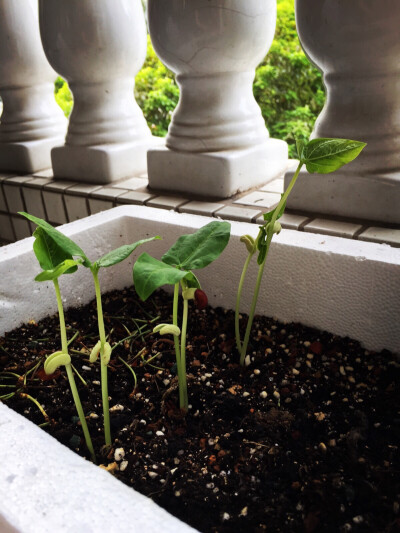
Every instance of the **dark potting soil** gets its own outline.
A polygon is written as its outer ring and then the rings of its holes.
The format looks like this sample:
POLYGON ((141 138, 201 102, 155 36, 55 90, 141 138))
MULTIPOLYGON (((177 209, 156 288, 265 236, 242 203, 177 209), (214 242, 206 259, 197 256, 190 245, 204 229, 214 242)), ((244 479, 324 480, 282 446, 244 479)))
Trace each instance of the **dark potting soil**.
MULTIPOLYGON (((88 354, 98 339, 95 303, 82 308, 69 310, 66 316, 73 365, 87 384, 76 378, 98 459, 114 476, 152 499, 171 513, 203 532, 392 532, 400 530, 400 402, 399 389, 400 365, 389 352, 373 353, 365 350, 356 342, 295 324, 281 324, 269 318, 256 317, 247 366, 240 367, 234 341, 234 317, 233 312, 210 308, 200 311, 191 307, 188 331, 187 362, 190 409, 185 417, 177 407, 176 365, 172 338, 152 334, 153 320, 171 322, 172 298, 161 291, 145 304, 140 303, 132 290, 110 293, 104 297, 105 321, 111 344, 120 343, 113 351, 109 369, 109 387, 113 448, 104 450, 99 363, 89 364, 88 354), (123 362, 129 365, 137 377, 136 388, 133 373, 123 362)), ((38 323, 32 322, 0 338, 0 373, 1 393, 20 391, 5 403, 39 425, 45 422, 44 416, 30 399, 19 394, 28 394, 43 406, 50 420, 43 429, 81 455, 87 455, 65 372, 59 371, 49 379, 42 370, 45 357, 59 348, 59 323, 56 315, 38 323), (12 372, 24 376, 30 369, 25 381, 4 372, 12 372)))

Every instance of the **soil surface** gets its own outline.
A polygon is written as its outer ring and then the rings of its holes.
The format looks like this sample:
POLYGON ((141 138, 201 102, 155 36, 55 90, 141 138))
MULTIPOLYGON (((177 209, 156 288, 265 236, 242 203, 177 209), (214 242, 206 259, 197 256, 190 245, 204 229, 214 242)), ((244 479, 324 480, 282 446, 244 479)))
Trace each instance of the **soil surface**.
MULTIPOLYGON (((256 318, 246 367, 240 367, 234 341, 233 312, 210 308, 200 311, 191 306, 188 331, 187 366, 189 377, 189 412, 185 417, 177 407, 176 365, 172 338, 151 334, 154 323, 171 321, 172 298, 160 291, 145 304, 139 303, 132 289, 104 296, 106 328, 114 348, 109 368, 109 387, 113 449, 104 449, 99 363, 90 364, 87 356, 98 339, 95 304, 67 311, 66 315, 72 362, 85 384, 75 375, 99 462, 123 482, 149 497, 173 514, 203 532, 400 532, 400 403, 399 386, 400 365, 389 352, 373 353, 365 350, 356 342, 295 324, 281 324, 269 318, 256 318)), ((58 317, 54 316, 37 323, 33 322, 0 338, 0 395, 15 392, 5 403, 39 425, 64 444, 83 455, 87 453, 64 369, 49 378, 42 371, 44 358, 60 347, 58 317), (32 399, 37 400, 49 418, 48 423, 32 399)))

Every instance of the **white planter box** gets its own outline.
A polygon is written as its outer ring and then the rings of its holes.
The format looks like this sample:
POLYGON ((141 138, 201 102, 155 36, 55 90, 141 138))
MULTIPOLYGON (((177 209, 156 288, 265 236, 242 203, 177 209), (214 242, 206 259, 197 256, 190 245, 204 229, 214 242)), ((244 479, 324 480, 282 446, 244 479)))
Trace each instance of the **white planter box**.
MULTIPOLYGON (((265 274, 257 311, 285 321, 294 321, 360 340, 366 348, 373 350, 387 349, 400 353, 400 332, 398 325, 400 318, 400 250, 384 245, 285 230, 274 241, 265 274)), ((0 531, 28 533, 63 532, 74 533, 156 531, 192 531, 149 500, 123 485, 105 472, 80 458, 35 426, 0 403, 0 531)), ((122 244, 158 234, 164 239, 150 244, 145 250, 160 257, 182 233, 190 233, 211 220, 207 218, 127 205, 64 226, 63 231, 76 240, 92 260, 122 244)), ((0 249, 0 335, 32 318, 38 320, 57 311, 52 285, 34 283, 33 278, 40 270, 32 251, 32 237, 0 249)), ((259 228, 255 225, 232 222, 232 239, 222 256, 199 277, 212 305, 234 308, 238 281, 246 252, 239 238, 242 234, 256 235, 259 228)), ((64 276, 59 284, 67 306, 87 303, 94 298, 91 275, 85 268, 73 276, 64 276)), ((132 260, 101 272, 102 291, 132 285, 132 260)), ((242 311, 248 312, 256 271, 255 263, 249 274, 248 293, 244 292, 242 311)))

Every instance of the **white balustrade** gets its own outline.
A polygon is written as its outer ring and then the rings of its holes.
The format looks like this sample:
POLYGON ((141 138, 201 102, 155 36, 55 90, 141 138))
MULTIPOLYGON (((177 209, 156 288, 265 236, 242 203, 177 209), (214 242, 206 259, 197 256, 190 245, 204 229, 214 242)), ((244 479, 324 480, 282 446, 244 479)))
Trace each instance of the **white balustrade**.
POLYGON ((50 63, 69 83, 74 99, 74 104, 65 145, 54 149, 52 155, 55 178, 65 178, 96 183, 106 183, 146 172, 147 167, 146 156, 148 147, 164 143, 159 138, 153 138, 142 113, 134 98, 134 78, 144 62, 146 51, 146 28, 141 0, 39 0, 39 12, 41 35, 45 52, 50 63))
POLYGON ((67 122, 54 97, 54 82, 57 76, 47 61, 41 45, 38 18, 38 0, 0 0, 0 93, 3 103, 3 109, 0 126, 0 171, 9 171, 30 173, 51 167, 50 153, 52 148, 63 142, 66 132, 67 122))
POLYGON ((285 171, 287 164, 287 146, 285 142, 269 138, 260 109, 253 96, 252 87, 256 66, 265 56, 273 40, 276 22, 276 0, 148 0, 148 15, 150 34, 156 52, 162 61, 177 74, 177 81, 181 90, 179 103, 173 115, 166 141, 166 147, 151 149, 148 155, 149 186, 155 188, 187 192, 209 197, 226 197, 268 181, 285 171))
MULTIPOLYGON (((301 175, 288 200, 288 208, 305 211, 385 222, 400 223, 400 29, 400 2, 396 0, 296 0, 296 15, 299 37, 307 55, 322 70, 327 91, 326 104, 315 125, 313 136, 346 138, 368 142, 367 147, 356 160, 334 174, 326 175, 301 175)), ((287 175, 284 180, 287 186, 291 176, 287 175)))

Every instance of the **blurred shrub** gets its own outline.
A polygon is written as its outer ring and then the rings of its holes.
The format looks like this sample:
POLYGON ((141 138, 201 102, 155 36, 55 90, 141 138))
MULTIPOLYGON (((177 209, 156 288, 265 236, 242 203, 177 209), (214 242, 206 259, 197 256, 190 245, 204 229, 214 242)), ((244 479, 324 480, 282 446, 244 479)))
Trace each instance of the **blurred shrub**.
POLYGON ((66 117, 69 117, 73 106, 73 102, 72 95, 70 91, 67 83, 60 77, 58 77, 55 83, 55 95, 56 101, 63 111, 66 117))
POLYGON ((150 39, 148 36, 147 56, 144 66, 136 77, 135 94, 136 99, 144 114, 153 134, 159 136, 166 136, 172 113, 176 106, 179 99, 179 89, 175 81, 174 74, 165 67, 158 59, 152 47, 150 39))

